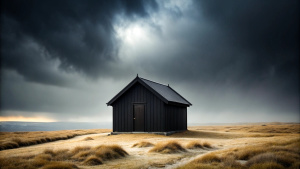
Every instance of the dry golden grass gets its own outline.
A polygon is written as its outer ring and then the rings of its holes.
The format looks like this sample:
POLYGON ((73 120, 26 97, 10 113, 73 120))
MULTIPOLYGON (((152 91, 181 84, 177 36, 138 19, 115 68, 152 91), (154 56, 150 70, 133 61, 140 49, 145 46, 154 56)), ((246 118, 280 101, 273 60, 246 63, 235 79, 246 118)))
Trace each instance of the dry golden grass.
POLYGON ((82 140, 84 141, 95 140, 91 137, 87 137, 82 140))
POLYGON ((290 167, 295 161, 296 163, 296 159, 292 158, 288 156, 279 155, 271 152, 266 152, 268 153, 263 153, 255 156, 250 159, 246 164, 247 166, 251 166, 255 164, 265 163, 269 163, 273 162, 278 164, 284 167, 290 167))
POLYGON ((34 159, 34 160, 31 164, 33 165, 31 166, 38 167, 36 168, 44 166, 50 162, 48 160, 40 159, 34 159))
POLYGON ((93 154, 93 151, 81 151, 77 153, 73 156, 72 155, 72 159, 74 159, 78 161, 83 161, 89 156, 93 154))
POLYGON ((71 150, 71 153, 74 155, 78 153, 78 152, 87 151, 88 151, 92 148, 89 146, 77 146, 71 150))
MULTIPOLYGON (((26 159, 22 158, 8 158, 10 159, 4 158, 0 158, 0 167, 1 169, 16 168, 26 168, 24 167, 29 165, 28 164, 24 164, 26 161, 26 159)), ((33 167, 34 166, 30 167, 33 168, 33 167)))
POLYGON ((94 155, 90 156, 82 163, 85 165, 91 166, 103 164, 102 159, 94 155))
POLYGON ((210 168, 208 167, 215 168, 252 168, 254 169, 259 168, 263 169, 272 168, 299 168, 300 163, 298 162, 300 159, 300 139, 291 139, 284 141, 270 142, 263 144, 250 146, 246 146, 224 151, 219 151, 218 154, 215 152, 204 155, 202 157, 198 158, 183 166, 180 168, 210 168), (244 166, 237 162, 237 160, 248 160, 244 166), (209 163, 209 166, 205 165, 209 163))
POLYGON ((102 145, 95 147, 95 155, 98 157, 102 158, 104 160, 116 159, 119 158, 124 157, 129 154, 122 148, 118 145, 102 145))
POLYGON ((177 153, 184 152, 187 150, 181 146, 178 142, 174 141, 167 141, 169 142, 164 142, 158 143, 148 152, 155 152, 165 154, 177 153))
POLYGON ((221 158, 217 155, 214 153, 211 153, 207 154, 198 159, 195 160, 195 162, 200 163, 210 163, 217 162, 221 162, 221 158))
POLYGON ((50 161, 52 157, 50 154, 41 154, 37 155, 33 158, 38 160, 39 159, 43 160, 50 161))
POLYGON ((237 149, 239 150, 235 153, 235 157, 236 156, 238 160, 248 160, 254 156, 265 152, 269 151, 269 148, 265 147, 255 146, 248 146, 241 149, 237 149))
POLYGON ((44 152, 44 154, 48 155, 52 156, 51 157, 55 155, 55 152, 51 149, 45 149, 44 152))
POLYGON ((212 165, 213 164, 198 163, 190 163, 182 167, 178 167, 177 169, 188 169, 193 168, 197 169, 195 168, 200 169, 217 169, 221 168, 220 166, 212 165))
POLYGON ((196 141, 192 141, 190 142, 186 145, 187 150, 188 149, 192 149, 203 148, 212 148, 212 145, 210 143, 206 142, 200 143, 202 142, 196 141))
POLYGON ((26 146, 34 145, 49 142, 60 140, 64 140, 72 138, 76 136, 88 134, 93 134, 98 133, 109 132, 112 130, 106 129, 91 129, 87 130, 69 130, 53 131, 33 132, 0 132, 0 150, 11 149, 26 146))
MULTIPOLYGON (((65 162, 76 165, 81 168, 156 168, 172 165, 176 166, 185 165, 180 168, 245 168, 300 168, 300 136, 298 132, 299 124, 270 124, 268 123, 264 125, 260 124, 253 125, 227 126, 204 126, 192 127, 192 130, 168 136, 149 134, 126 134, 106 136, 83 136, 75 139, 56 142, 10 150, 0 151, 0 168, 43 168, 52 163, 54 169, 56 163, 65 162), (191 150, 184 153, 178 153, 183 151, 175 151, 171 155, 170 145, 161 152, 170 154, 166 154, 156 153, 147 153, 148 150, 155 147, 137 149, 129 147, 144 140, 153 143, 163 144, 165 140, 169 140, 170 138, 188 149, 188 144, 191 144, 190 148, 200 146, 195 143, 201 144, 202 148, 191 150), (127 149, 131 156, 123 158, 128 155, 116 146, 114 148, 110 146, 97 146, 97 144, 105 144, 113 142, 127 149), (187 164, 185 162, 203 153, 206 153, 187 164), (87 137, 93 138, 95 140, 83 141, 87 137), (211 149, 206 147, 214 147, 218 145, 218 149, 211 149), (210 143, 203 147, 204 140, 210 143), (196 140, 200 142, 190 143, 196 140), (69 150, 63 149, 69 146, 69 150)), ((11 144, 19 144, 23 138, 12 137, 14 142, 11 144)), ((42 142, 50 140, 50 136, 46 136, 42 142)), ((75 166, 65 166, 70 168, 75 166)))
POLYGON ((173 134, 168 137, 177 138, 205 138, 222 139, 227 139, 240 138, 245 137, 243 136, 247 134, 226 133, 222 133, 213 131, 197 131, 198 128, 193 129, 195 130, 189 130, 182 132, 173 134))
POLYGON ((275 162, 267 162, 265 163, 260 163, 252 165, 249 169, 283 169, 286 168, 281 165, 275 162))
POLYGON ((60 161, 68 160, 71 156, 71 154, 70 154, 68 149, 62 149, 54 151, 50 149, 45 149, 47 150, 44 150, 43 154, 39 154, 41 155, 45 155, 43 156, 47 155, 51 156, 51 160, 60 161))
POLYGON ((238 162, 237 162, 235 158, 231 156, 224 156, 226 157, 222 157, 222 168, 232 168, 241 169, 245 167, 243 166, 238 162))
POLYGON ((191 168, 191 169, 195 168, 199 168, 216 169, 220 168, 233 169, 242 169, 247 167, 243 166, 239 163, 233 157, 229 156, 223 157, 215 153, 208 153, 199 158, 194 160, 191 162, 183 166, 179 167, 179 169, 191 168))
POLYGON ((193 127, 189 127, 189 129, 199 130, 206 131, 213 131, 232 132, 239 132, 258 133, 262 133, 268 134, 272 133, 276 134, 281 133, 285 134, 286 133, 295 134, 300 133, 300 124, 298 123, 259 123, 255 124, 256 123, 252 124, 237 125, 227 126, 200 126, 202 127, 197 126, 193 127))
POLYGON ((201 145, 203 145, 203 147, 210 148, 212 148, 211 144, 207 142, 205 142, 201 145))
POLYGON ((0 159, 0 168, 37 168, 41 167, 50 169, 63 168, 78 168, 73 164, 65 162, 68 161, 72 161, 76 164, 89 165, 87 166, 95 165, 99 165, 103 163, 103 161, 108 160, 117 159, 123 157, 129 154, 122 148, 118 145, 100 145, 96 147, 82 146, 83 147, 78 146, 70 150, 66 149, 62 149, 56 150, 46 149, 41 153, 34 156, 15 157, 3 158, 0 159))
POLYGON ((141 142, 133 144, 132 147, 142 148, 143 147, 151 147, 155 145, 151 143, 146 141, 141 141, 141 142))
POLYGON ((245 168, 233 158, 231 157, 220 157, 218 154, 214 153, 208 153, 197 159, 196 159, 189 163, 183 166, 179 167, 179 169, 192 168, 216 169, 220 168, 233 169, 241 169, 245 168))
POLYGON ((298 161, 294 163, 290 168, 295 169, 299 169, 300 167, 300 161, 298 161))
POLYGON ((236 149, 235 156, 240 160, 248 160, 253 157, 259 154, 266 153, 264 152, 280 153, 284 154, 291 153, 298 154, 297 157, 299 158, 298 156, 300 152, 300 139, 290 139, 292 140, 288 140, 281 142, 271 142, 260 145, 247 146, 240 148, 236 149))
POLYGON ((67 162, 63 162, 54 161, 50 162, 51 163, 45 165, 43 168, 44 169, 75 169, 79 168, 75 165, 67 162))
MULTIPOLYGON (((93 156, 98 158, 102 160, 106 160, 117 159, 123 157, 124 157, 129 154, 123 149, 123 148, 118 145, 102 145, 92 148, 87 146, 83 147, 76 147, 72 150, 70 152, 70 157, 71 155, 73 160, 82 161, 86 161, 83 163, 90 163, 87 161, 89 157, 93 156)), ((92 161, 94 159, 91 159, 88 161, 92 161)))
POLYGON ((190 142, 186 145, 187 150, 188 149, 194 149, 199 148, 203 148, 203 145, 198 141, 192 141, 190 142))
POLYGON ((0 161, 0 168, 3 169, 15 169, 15 168, 33 169, 42 167, 44 169, 61 169, 59 168, 66 169, 71 169, 78 168, 75 164, 67 163, 69 162, 59 161, 53 161, 45 160, 41 158, 35 158, 33 157, 28 159, 28 157, 13 157, 9 158, 1 158, 0 161))

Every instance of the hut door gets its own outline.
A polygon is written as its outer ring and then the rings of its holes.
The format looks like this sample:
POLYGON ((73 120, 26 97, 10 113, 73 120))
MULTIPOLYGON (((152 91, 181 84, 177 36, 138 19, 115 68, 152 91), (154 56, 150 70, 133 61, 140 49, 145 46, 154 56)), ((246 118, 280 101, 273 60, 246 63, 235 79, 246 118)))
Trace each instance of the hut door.
POLYGON ((133 127, 133 131, 144 131, 144 112, 145 108, 144 104, 134 104, 134 110, 133 125, 134 125, 133 127))

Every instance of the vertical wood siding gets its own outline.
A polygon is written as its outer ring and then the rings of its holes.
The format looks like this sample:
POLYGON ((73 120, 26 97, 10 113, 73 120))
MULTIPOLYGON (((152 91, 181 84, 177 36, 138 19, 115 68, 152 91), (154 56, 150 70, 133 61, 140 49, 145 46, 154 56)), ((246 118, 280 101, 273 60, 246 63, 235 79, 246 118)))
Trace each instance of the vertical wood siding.
POLYGON ((166 131, 165 124, 166 120, 165 119, 165 114, 164 105, 163 101, 156 96, 143 86, 138 83, 133 86, 119 98, 114 102, 113 107, 113 132, 129 132, 133 131, 133 104, 138 103, 145 104, 145 132, 154 132, 159 131, 161 132, 166 131))
POLYGON ((183 130, 187 130, 187 107, 176 106, 172 105, 165 105, 165 109, 166 131, 172 131, 183 130))

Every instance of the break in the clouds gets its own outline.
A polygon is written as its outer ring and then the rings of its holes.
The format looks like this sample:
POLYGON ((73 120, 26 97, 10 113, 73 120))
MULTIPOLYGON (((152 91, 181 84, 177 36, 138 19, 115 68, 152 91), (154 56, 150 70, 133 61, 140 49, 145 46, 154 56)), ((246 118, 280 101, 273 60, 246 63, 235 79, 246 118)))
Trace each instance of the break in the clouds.
POLYGON ((299 121, 299 2, 295 0, 288 1, 278 0, 267 1, 251 0, 240 1, 236 0, 224 1, 219 0, 209 1, 149 1, 66 1, 13 1, 3 0, 1 5, 1 112, 3 116, 43 116, 58 120, 83 121, 111 121, 111 109, 104 104, 130 82, 138 72, 142 77, 170 85, 194 105, 188 109, 188 121, 193 123, 202 122, 247 122, 270 121, 299 121))

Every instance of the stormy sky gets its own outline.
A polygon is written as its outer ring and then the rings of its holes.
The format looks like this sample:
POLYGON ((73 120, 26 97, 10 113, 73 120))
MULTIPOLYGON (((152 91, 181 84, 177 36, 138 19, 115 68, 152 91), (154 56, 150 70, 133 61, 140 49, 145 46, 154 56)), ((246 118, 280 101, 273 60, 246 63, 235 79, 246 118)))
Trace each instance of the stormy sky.
POLYGON ((107 102, 139 74, 141 77, 169 85, 193 104, 188 110, 188 123, 272 122, 300 122, 299 107, 299 1, 295 0, 225 0, 167 0, 163 1, 137 0, 117 0, 101 1, 65 0, 61 1, 43 0, 1 0, 1 118, 17 117, 46 119, 54 121, 78 121, 109 122, 112 118, 112 108, 105 106, 107 102))

